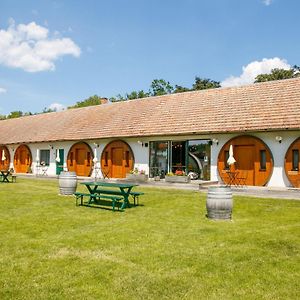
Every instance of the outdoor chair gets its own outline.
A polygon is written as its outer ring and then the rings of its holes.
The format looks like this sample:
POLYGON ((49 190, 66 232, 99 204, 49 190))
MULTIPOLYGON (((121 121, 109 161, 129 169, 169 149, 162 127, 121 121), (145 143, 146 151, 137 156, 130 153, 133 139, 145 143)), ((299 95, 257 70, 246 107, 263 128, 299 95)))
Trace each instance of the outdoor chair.
POLYGON ((248 172, 244 170, 240 170, 238 173, 236 180, 237 180, 237 184, 242 187, 246 186, 247 176, 248 176, 248 172))

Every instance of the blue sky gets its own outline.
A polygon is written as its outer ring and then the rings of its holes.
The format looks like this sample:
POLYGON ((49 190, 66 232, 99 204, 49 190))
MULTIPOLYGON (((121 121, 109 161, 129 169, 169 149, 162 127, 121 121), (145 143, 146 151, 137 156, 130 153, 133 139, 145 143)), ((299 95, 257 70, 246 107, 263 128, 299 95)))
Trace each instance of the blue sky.
POLYGON ((130 0, 40 1, 0 0, 0 114, 7 114, 11 111, 18 110, 36 112, 42 111, 44 107, 67 106, 95 94, 106 97, 110 97, 141 89, 148 90, 152 79, 163 78, 171 83, 190 87, 194 81, 195 76, 221 81, 223 86, 250 84, 257 73, 268 72, 275 67, 288 68, 293 65, 299 65, 300 41, 299 36, 300 20, 299 16, 300 1, 294 0, 130 0))

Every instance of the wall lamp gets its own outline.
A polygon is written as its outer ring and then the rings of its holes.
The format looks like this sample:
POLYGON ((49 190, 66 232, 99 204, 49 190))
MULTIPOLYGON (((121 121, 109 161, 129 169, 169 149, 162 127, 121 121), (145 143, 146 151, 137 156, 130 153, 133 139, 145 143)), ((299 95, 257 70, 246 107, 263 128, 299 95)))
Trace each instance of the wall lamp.
POLYGON ((141 145, 143 148, 144 144, 142 141, 138 140, 137 143, 141 145))
POLYGON ((275 137, 276 141, 278 141, 280 144, 282 141, 282 137, 281 136, 277 136, 275 137))
POLYGON ((212 141, 214 144, 218 145, 219 144, 219 140, 217 138, 213 138, 212 141))
POLYGON ((99 144, 95 143, 92 143, 95 145, 93 146, 99 148, 99 144))
POLYGON ((54 148, 53 145, 49 144, 49 148, 53 149, 54 148))

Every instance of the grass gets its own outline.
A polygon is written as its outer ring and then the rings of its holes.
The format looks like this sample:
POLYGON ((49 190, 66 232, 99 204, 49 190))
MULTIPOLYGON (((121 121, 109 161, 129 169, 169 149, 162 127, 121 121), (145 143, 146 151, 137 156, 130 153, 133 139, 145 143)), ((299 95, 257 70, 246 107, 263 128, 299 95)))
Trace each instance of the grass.
POLYGON ((172 190, 153 188, 137 188, 146 193, 140 200, 141 206, 128 209, 124 212, 113 212, 108 210, 85 207, 75 207, 73 196, 58 196, 57 180, 18 179, 17 184, 0 184, 0 299, 263 299, 297 299, 299 295, 299 264, 300 230, 299 226, 300 206, 299 201, 234 197, 233 221, 212 221, 205 218, 205 195, 195 191, 172 190))

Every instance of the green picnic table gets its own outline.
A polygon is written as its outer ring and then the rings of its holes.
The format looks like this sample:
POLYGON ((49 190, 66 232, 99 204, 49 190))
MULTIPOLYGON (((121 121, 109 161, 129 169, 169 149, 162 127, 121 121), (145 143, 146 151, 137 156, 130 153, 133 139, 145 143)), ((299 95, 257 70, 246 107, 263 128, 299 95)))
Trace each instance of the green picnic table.
POLYGON ((121 209, 123 209, 130 206, 129 198, 131 191, 133 187, 138 186, 138 184, 126 183, 105 182, 99 181, 95 181, 91 182, 82 182, 81 184, 86 186, 90 194, 90 198, 89 203, 91 203, 96 200, 96 195, 100 195, 101 198, 101 194, 108 195, 119 195, 123 196, 124 200, 123 205, 122 203, 121 209))

